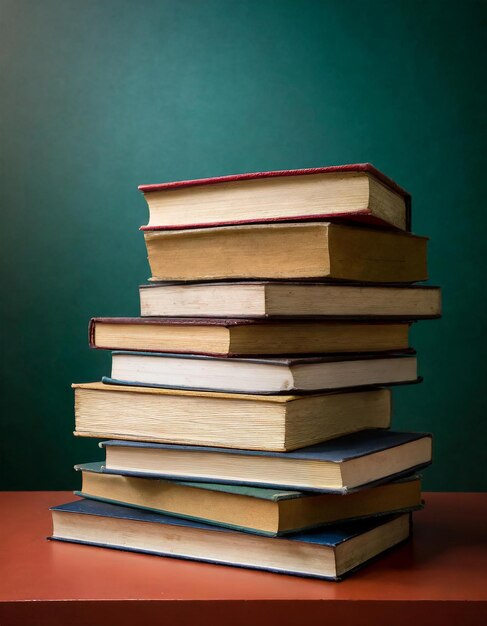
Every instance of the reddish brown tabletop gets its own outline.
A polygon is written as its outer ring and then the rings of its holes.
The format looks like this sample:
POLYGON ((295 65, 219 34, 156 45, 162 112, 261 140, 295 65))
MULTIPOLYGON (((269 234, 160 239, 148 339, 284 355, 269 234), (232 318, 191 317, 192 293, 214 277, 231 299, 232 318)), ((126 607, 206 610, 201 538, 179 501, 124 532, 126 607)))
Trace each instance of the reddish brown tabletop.
POLYGON ((487 625, 487 494, 426 494, 426 510, 415 514, 414 540, 340 583, 327 582, 85 546, 46 541, 51 529, 49 506, 75 499, 69 492, 12 492, 0 494, 0 625, 74 626, 166 624, 170 626, 182 624, 247 626, 259 624, 287 626, 306 624, 333 624, 351 626, 356 624, 419 625, 487 625))

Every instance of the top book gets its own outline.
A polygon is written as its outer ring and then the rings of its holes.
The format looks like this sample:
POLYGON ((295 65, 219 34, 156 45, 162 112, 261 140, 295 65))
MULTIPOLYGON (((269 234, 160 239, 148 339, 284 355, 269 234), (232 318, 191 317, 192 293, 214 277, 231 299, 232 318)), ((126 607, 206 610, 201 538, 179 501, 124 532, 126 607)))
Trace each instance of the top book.
POLYGON ((394 227, 407 231, 411 231, 411 197, 406 191, 370 164, 364 163, 306 169, 252 173, 211 178, 139 186, 149 206, 150 218, 147 226, 143 226, 141 230, 161 230, 198 228, 224 225, 306 220, 336 220, 345 219, 378 226, 394 227))

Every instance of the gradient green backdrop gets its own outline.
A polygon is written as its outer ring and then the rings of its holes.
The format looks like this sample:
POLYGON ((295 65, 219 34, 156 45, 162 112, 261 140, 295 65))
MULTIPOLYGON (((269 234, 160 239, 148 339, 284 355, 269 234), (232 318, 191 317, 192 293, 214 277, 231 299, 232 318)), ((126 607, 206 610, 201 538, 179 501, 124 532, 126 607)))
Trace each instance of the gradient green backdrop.
POLYGON ((485 313, 486 302, 483 263, 485 254, 484 155, 482 70, 485 66, 485 2, 257 0, 4 0, 0 1, 1 127, 2 382, 1 489, 68 489, 78 485, 72 464, 103 457, 95 441, 74 439, 71 381, 95 380, 109 372, 110 355, 87 348, 87 323, 91 315, 138 315, 138 287, 149 275, 140 227, 147 219, 146 203, 136 189, 138 184, 251 171, 370 161, 413 193, 414 231, 430 237, 430 279, 444 288, 444 319, 420 323, 412 332, 424 384, 395 390, 395 427, 435 432, 435 465, 425 473, 428 490, 478 490, 486 488, 485 313))

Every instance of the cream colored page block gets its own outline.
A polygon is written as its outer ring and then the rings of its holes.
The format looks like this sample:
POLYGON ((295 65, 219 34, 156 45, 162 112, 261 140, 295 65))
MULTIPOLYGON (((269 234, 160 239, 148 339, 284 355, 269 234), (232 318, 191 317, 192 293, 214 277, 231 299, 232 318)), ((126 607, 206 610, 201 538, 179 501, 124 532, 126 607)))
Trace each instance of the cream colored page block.
POLYGON ((383 219, 387 222, 402 229, 406 228, 406 206, 405 199, 373 177, 369 175, 369 182, 370 204, 373 209, 374 214, 383 219))
POLYGON ((339 464, 301 460, 297 462, 287 458, 235 455, 214 453, 210 454, 199 451, 188 450, 182 451, 168 449, 160 450, 150 448, 142 449, 119 446, 110 446, 106 448, 107 458, 108 469, 165 474, 175 478, 203 478, 208 482, 221 480, 246 481, 259 485, 278 484, 285 482, 289 486, 296 487, 307 485, 314 487, 326 487, 339 489, 343 486, 339 464))
POLYGON ((413 282, 428 279, 426 258, 427 239, 398 232, 392 233, 386 230, 368 230, 334 224, 330 226, 328 239, 331 268, 330 273, 333 278, 342 279, 384 282, 413 282))
POLYGON ((307 389, 309 384, 313 388, 338 388, 342 386, 353 387, 365 384, 380 384, 415 380, 417 376, 417 369, 416 358, 412 357, 391 359, 378 359, 350 361, 339 361, 332 363, 323 363, 319 365, 301 365, 296 367, 294 373, 294 380, 297 387, 307 389))
POLYGON ((141 316, 177 316, 196 317, 200 315, 229 317, 256 316, 261 316, 265 314, 265 287, 261 285, 226 285, 222 288, 217 286, 184 285, 144 288, 140 290, 141 316))
POLYGON ((178 387, 225 388, 235 391, 246 391, 250 390, 254 392, 273 390, 285 391, 293 388, 293 379, 287 367, 249 363, 224 359, 197 359, 162 357, 151 357, 125 354, 121 355, 114 354, 112 358, 112 378, 120 380, 134 381, 138 383, 155 384, 178 387))
POLYGON ((226 353, 228 349, 230 333, 228 328, 221 326, 173 325, 153 324, 125 324, 119 323, 111 324, 107 322, 97 322, 95 328, 95 343, 98 348, 132 349, 169 352, 177 351, 221 352, 226 353))
POLYGON ((290 283, 244 284, 221 283, 211 284, 167 285, 140 289, 141 311, 142 316, 183 316, 187 317, 210 316, 241 317, 270 315, 399 315, 403 316, 432 315, 438 312, 441 306, 441 295, 438 289, 368 287, 319 284, 296 284, 290 283))
POLYGON ((329 266, 327 235, 327 223, 319 224, 270 225, 199 229, 190 231, 146 232, 145 237, 153 279, 166 280, 175 280, 237 278, 291 278, 328 276, 329 266))
POLYGON ((243 400, 238 402, 215 398, 205 398, 148 394, 139 393, 128 396, 125 392, 104 392, 86 389, 78 389, 75 394, 76 432, 80 435, 86 433, 91 436, 114 436, 118 438, 141 439, 173 443, 259 448, 264 444, 271 449, 283 450, 284 441, 284 409, 272 403, 255 403, 243 400))
POLYGON ((247 328, 242 326, 232 328, 230 338, 230 354, 287 354, 330 352, 357 352, 376 351, 407 348, 409 328, 407 324, 375 324, 369 325, 340 323, 336 324, 326 323, 287 324, 283 321, 279 326, 270 324, 260 327, 247 328))
POLYGON ((329 494, 284 500, 279 503, 280 513, 280 531, 322 523, 355 518, 361 516, 378 514, 390 511, 401 510, 419 505, 421 501, 421 484, 419 480, 413 480, 400 483, 387 484, 357 492, 347 494, 345 498, 342 494, 329 494))
POLYGON ((168 481, 89 472, 85 471, 83 475, 83 493, 156 510, 229 524, 276 532, 278 524, 278 511, 276 503, 266 500, 187 486, 168 481))
POLYGON ((98 381, 89 383, 74 383, 70 386, 75 389, 94 390, 106 392, 112 392, 131 394, 147 394, 157 396, 161 395, 166 396, 179 396, 192 397, 204 399, 211 398, 226 399, 238 402, 242 400, 252 400, 256 402, 275 403, 280 404, 288 402, 295 399, 299 399, 302 396, 290 395, 268 395, 268 396, 248 394, 236 394, 227 392, 197 391, 182 389, 172 389, 156 388, 133 386, 122 386, 111 384, 107 384, 98 381))
POLYGON ((286 422, 286 449, 290 450, 320 442, 324 440, 370 428, 386 428, 390 427, 391 403, 391 391, 386 389, 381 389, 360 393, 331 394, 304 400, 299 403, 293 402, 289 403, 286 422))
POLYGON ((352 488, 358 485, 366 484, 384 476, 396 474, 427 462, 431 460, 432 441, 430 437, 410 442, 401 446, 388 449, 375 454, 372 461, 368 456, 356 458, 346 462, 342 469, 342 473, 344 482, 348 487, 352 488))
POLYGON ((342 287, 338 285, 277 285, 267 284, 266 289, 266 311, 268 315, 318 315, 323 314, 330 315, 351 314, 359 316, 364 315, 430 315, 435 313, 440 306, 441 296, 439 291, 431 289, 393 289, 377 288, 372 286, 366 287, 342 287))
POLYGON ((292 542, 284 539, 278 540, 241 533, 209 531, 180 526, 137 522, 128 520, 58 512, 53 511, 54 536, 81 540, 94 543, 157 552, 175 556, 196 558, 218 562, 228 562, 244 566, 257 566, 304 573, 306 572, 331 576, 335 576, 335 567, 334 554, 331 548, 309 544, 292 542))
POLYGON ((364 535, 353 538, 348 541, 338 545, 336 549, 337 569, 337 574, 340 575, 354 568, 404 540, 409 536, 410 528, 409 515, 406 514, 394 520, 370 531, 364 535))

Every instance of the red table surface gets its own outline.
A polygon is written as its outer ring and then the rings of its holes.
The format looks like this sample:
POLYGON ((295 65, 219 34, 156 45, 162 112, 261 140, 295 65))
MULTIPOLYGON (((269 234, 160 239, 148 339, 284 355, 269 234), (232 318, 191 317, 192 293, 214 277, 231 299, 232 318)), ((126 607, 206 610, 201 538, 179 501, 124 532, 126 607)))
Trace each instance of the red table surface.
POLYGON ((222 624, 234 626, 277 623, 281 626, 300 624, 365 624, 424 624, 487 625, 487 494, 461 493, 426 493, 426 510, 414 514, 414 539, 340 583, 329 582, 79 545, 47 541, 52 528, 48 507, 75 499, 70 492, 5 492, 0 494, 0 625, 82 626, 140 624, 222 624))

